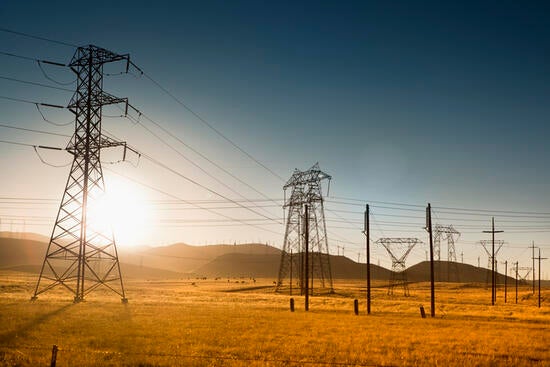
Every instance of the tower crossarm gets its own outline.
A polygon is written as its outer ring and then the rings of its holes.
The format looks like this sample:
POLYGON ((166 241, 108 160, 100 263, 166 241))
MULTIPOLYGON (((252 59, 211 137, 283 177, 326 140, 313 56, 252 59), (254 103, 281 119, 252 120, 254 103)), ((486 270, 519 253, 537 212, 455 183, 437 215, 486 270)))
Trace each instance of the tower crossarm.
POLYGON ((435 224, 433 231, 434 232, 434 236, 439 236, 437 235, 445 234, 447 239, 452 239, 457 241, 460 236, 460 232, 455 229, 452 225, 449 225, 435 224), (456 240, 454 237, 456 234, 456 240))
MULTIPOLYGON (((490 240, 480 240, 479 242, 482 246, 486 252, 489 257, 491 257, 491 251, 489 251, 488 246, 490 246, 492 245, 492 241, 490 240)), ((495 240, 495 257, 496 257, 499 251, 505 243, 505 241, 501 240, 495 240)))
POLYGON ((98 93, 88 100, 83 100, 77 95, 78 93, 75 94, 67 107, 72 113, 76 115, 78 114, 77 109, 79 107, 83 109, 89 106, 92 107, 100 107, 106 105, 116 104, 123 103, 125 106, 124 112, 126 117, 128 110, 128 99, 116 97, 106 92, 98 93))
POLYGON ((74 68, 85 66, 91 63, 95 65, 102 65, 106 63, 115 62, 125 60, 126 62, 126 72, 131 64, 129 54, 118 54, 107 49, 90 44, 90 45, 79 47, 69 63, 69 67, 74 68))
POLYGON ((332 177, 326 173, 320 170, 319 164, 317 163, 308 170, 306 171, 295 170, 291 177, 283 187, 284 191, 285 190, 291 187, 302 185, 316 184, 325 179, 330 180, 332 177))
POLYGON ((384 246, 392 259, 392 262, 399 264, 404 264, 407 257, 415 246, 423 242, 416 238, 380 238, 375 242, 384 246), (404 251, 399 257, 391 247, 393 245, 397 245, 406 246, 404 251))

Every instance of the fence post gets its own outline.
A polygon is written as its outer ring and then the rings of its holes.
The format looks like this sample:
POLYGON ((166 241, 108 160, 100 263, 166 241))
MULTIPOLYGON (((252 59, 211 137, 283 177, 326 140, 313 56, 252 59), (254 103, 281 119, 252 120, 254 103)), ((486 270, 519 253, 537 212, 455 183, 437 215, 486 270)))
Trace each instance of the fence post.
POLYGON ((290 298, 290 311, 293 312, 294 312, 294 298, 290 298))
POLYGON ((424 318, 426 318, 426 314, 423 306, 421 304, 420 309, 421 317, 424 318))
POLYGON ((359 304, 357 299, 355 299, 354 302, 354 311, 355 315, 358 315, 359 313, 359 304))
POLYGON ((53 345, 52 351, 51 364, 50 366, 53 367, 57 366, 56 365, 56 361, 58 349, 58 347, 57 345, 53 345))

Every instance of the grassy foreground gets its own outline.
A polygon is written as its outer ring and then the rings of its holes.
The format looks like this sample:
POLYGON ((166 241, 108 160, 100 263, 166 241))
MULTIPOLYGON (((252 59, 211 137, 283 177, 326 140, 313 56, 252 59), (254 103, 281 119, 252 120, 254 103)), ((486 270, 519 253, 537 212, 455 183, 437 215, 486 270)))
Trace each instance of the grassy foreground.
POLYGON ((411 285, 411 296, 406 298, 398 293, 390 298, 380 283, 373 291, 372 315, 366 316, 363 282, 336 282, 336 295, 311 297, 310 312, 304 312, 303 297, 296 296, 296 313, 289 312, 289 295, 275 294, 271 285, 272 280, 230 280, 132 281, 126 283, 129 304, 122 304, 115 294, 98 292, 90 294, 86 302, 73 304, 69 294, 60 289, 42 296, 33 304, 29 300, 36 278, 24 274, 4 271, 0 273, 0 366, 50 366, 52 344, 58 345, 57 366, 289 366, 344 365, 493 366, 550 366, 550 292, 546 291, 542 308, 536 308, 536 300, 525 287, 520 290, 518 305, 513 289, 509 289, 507 305, 503 301, 503 292, 499 290, 497 306, 490 306, 490 291, 470 285, 437 284, 436 318, 420 318, 419 306, 423 304, 429 316, 429 284, 411 285), (357 297, 360 301, 360 315, 353 315, 353 301, 357 297))

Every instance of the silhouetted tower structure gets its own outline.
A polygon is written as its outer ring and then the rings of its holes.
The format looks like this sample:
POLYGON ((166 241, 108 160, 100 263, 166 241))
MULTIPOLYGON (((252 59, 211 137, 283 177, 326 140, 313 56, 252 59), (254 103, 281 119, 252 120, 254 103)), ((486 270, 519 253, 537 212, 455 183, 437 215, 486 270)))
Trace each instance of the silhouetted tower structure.
POLYGON ((100 158, 102 149, 122 146, 126 158, 127 143, 117 141, 102 134, 102 106, 123 103, 128 108, 127 98, 117 98, 103 91, 103 68, 106 63, 125 61, 127 73, 130 63, 129 55, 120 55, 96 46, 89 45, 77 48, 69 66, 76 75, 77 88, 67 108, 75 114, 75 131, 66 149, 73 155, 73 161, 40 274, 32 300, 36 299, 39 295, 57 286, 63 286, 74 295, 74 302, 83 301, 86 295, 102 285, 119 295, 123 302, 127 302, 123 284, 115 241, 110 224, 102 222, 97 212, 100 201, 105 192, 103 175, 100 158))
POLYGON ((441 271, 440 267, 441 255, 441 241, 447 241, 447 281, 460 281, 459 272, 458 274, 457 258, 455 245, 455 241, 458 241, 460 234, 452 225, 446 225, 436 224, 433 229, 434 237, 434 251, 435 257, 438 262, 439 277, 441 280, 441 271))
POLYGON ((495 259, 492 258, 492 253, 489 247, 493 244, 491 240, 480 240, 479 242, 485 250, 488 256, 488 269, 486 279, 486 285, 488 286, 489 282, 489 278, 492 276, 490 271, 494 266, 493 260, 495 262, 496 262, 496 258, 498 254, 504 243, 504 241, 502 240, 496 240, 494 241, 495 247, 495 251, 494 255, 495 259))
POLYGON ((386 249, 390 256, 392 261, 392 271, 389 284, 388 295, 393 295, 393 289, 398 286, 403 286, 405 297, 410 295, 406 275, 406 271, 405 260, 415 246, 416 245, 423 242, 416 238, 380 238, 375 242, 382 245, 386 249))
POLYGON ((517 273, 519 278, 519 283, 523 285, 524 284, 528 284, 528 281, 530 280, 527 279, 531 273, 532 269, 531 267, 521 267, 517 268, 517 273))
POLYGON ((326 179, 330 182, 331 176, 320 170, 318 162, 307 171, 302 171, 295 169, 292 176, 283 187, 286 197, 286 190, 291 189, 291 197, 285 200, 284 207, 288 209, 283 247, 277 284, 277 290, 281 290, 290 272, 290 268, 295 269, 298 284, 303 294, 305 283, 305 271, 309 272, 310 285, 309 289, 312 294, 314 285, 321 289, 327 289, 332 293, 333 285, 328 246, 321 181, 326 179), (307 219, 309 222, 309 269, 305 269, 305 248, 304 224, 307 219), (304 215, 304 207, 307 203, 309 207, 308 219, 304 215))

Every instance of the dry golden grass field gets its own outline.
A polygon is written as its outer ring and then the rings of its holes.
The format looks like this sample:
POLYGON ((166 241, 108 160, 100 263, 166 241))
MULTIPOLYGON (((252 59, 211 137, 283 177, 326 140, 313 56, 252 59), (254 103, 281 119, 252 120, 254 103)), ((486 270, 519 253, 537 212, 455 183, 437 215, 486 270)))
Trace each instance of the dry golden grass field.
POLYGON ((481 286, 462 284, 436 284, 436 319, 429 318, 429 284, 411 284, 411 297, 405 297, 398 293, 390 298, 381 283, 374 284, 371 316, 366 316, 364 282, 335 282, 335 294, 311 297, 310 312, 304 312, 303 297, 295 296, 296 312, 289 312, 289 295, 273 293, 272 279, 253 282, 248 279, 230 280, 126 281, 129 304, 122 304, 116 295, 99 291, 89 295, 86 302, 73 305, 70 294, 61 289, 42 295, 34 304, 29 301, 36 277, 22 273, 2 271, 0 275, 0 366, 50 366, 52 345, 58 345, 57 366, 353 366, 534 366, 550 366, 550 291, 545 291, 543 305, 539 310, 528 288, 521 288, 517 305, 513 289, 509 289, 507 305, 503 301, 503 292, 499 289, 497 305, 490 307, 490 291, 481 286), (352 310, 354 298, 360 299, 360 313, 357 317, 352 310), (428 318, 421 319, 419 305, 425 305, 428 318))

